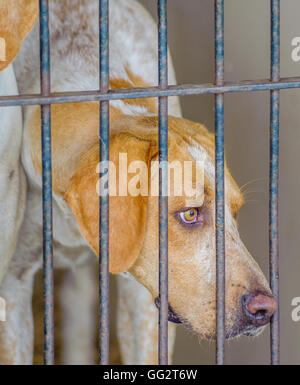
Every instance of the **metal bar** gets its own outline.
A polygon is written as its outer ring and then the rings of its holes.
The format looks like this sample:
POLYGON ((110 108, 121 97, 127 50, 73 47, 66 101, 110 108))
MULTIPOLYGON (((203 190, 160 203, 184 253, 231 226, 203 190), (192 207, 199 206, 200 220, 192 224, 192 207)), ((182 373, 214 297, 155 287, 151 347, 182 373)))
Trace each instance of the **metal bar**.
MULTIPOLYGON (((159 160, 160 164, 159 171, 159 296, 160 300, 159 313, 159 335, 158 360, 160 365, 168 365, 168 167, 167 163, 168 159, 168 101, 167 96, 161 96, 158 101, 159 103, 159 160)), ((158 0, 158 39, 159 89, 166 89, 168 84, 168 60, 167 37, 167 0, 158 0)))
MULTIPOLYGON (((224 198, 224 95, 221 93, 215 96, 215 166, 216 182, 215 187, 216 195, 215 212, 216 238, 216 334, 216 363, 223 366, 225 359, 225 243, 224 198)), ((221 87, 224 83, 224 0, 215 0, 215 84, 221 87)))
POLYGON ((39 105, 68 103, 94 101, 97 102, 101 101, 143 98, 168 96, 182 96, 206 94, 263 91, 286 89, 293 89, 300 88, 300 77, 282 78, 280 81, 272 82, 268 79, 250 81, 230 82, 224 82, 224 86, 219 86, 212 83, 202 84, 171 85, 164 89, 157 87, 140 87, 128 89, 118 89, 110 90, 106 93, 102 93, 98 91, 91 91, 51 93, 49 97, 38 94, 26 95, 4 96, 0 96, 0 107, 30 105, 39 105))
MULTIPOLYGON (((109 364, 109 334, 110 330, 109 303, 109 195, 103 193, 102 189, 106 187, 100 186, 99 209, 99 245, 100 283, 100 362, 103 366, 109 364)), ((109 88, 109 0, 100 0, 99 7, 99 24, 100 28, 99 32, 100 46, 100 93, 106 93, 109 88)), ((109 100, 105 101, 100 101, 100 129, 99 133, 100 139, 99 145, 100 157, 100 162, 109 162, 109 100)))
MULTIPOLYGON (((41 107, 42 150, 42 189, 43 211, 43 257, 44 279, 44 305, 45 309, 44 316, 44 361, 45 365, 54 365, 54 320, 53 271, 53 236, 52 227, 53 223, 52 218, 52 176, 51 153, 51 107, 48 103, 41 107)), ((49 31, 49 11, 48 0, 39 0, 40 12, 40 33, 41 83, 41 94, 45 97, 49 96, 50 92, 50 54, 49 31)))
MULTIPOLYGON (((279 116, 280 98, 278 90, 270 92, 270 102, 271 106, 270 113, 270 169, 269 202, 269 248, 270 270, 270 282, 272 291, 278 305, 278 309, 271 319, 270 335, 271 339, 271 365, 280 365, 280 324, 279 301, 279 257, 278 234, 278 189, 279 167, 279 116)), ((271 82, 277 82, 280 80, 280 0, 271 0, 271 82)))

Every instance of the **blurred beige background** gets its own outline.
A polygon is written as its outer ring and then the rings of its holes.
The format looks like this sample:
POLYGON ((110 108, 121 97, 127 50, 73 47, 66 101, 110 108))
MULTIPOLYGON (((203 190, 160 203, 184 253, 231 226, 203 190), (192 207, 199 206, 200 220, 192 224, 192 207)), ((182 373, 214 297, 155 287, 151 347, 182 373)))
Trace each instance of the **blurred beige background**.
MULTIPOLYGON (((240 185, 257 179, 247 187, 247 203, 242 209, 239 217, 240 229, 243 240, 266 274, 268 274, 268 208, 269 132, 269 92, 263 92, 229 94, 225 95, 225 142, 227 158, 232 173, 240 185)), ((300 207, 299 202, 300 180, 299 172, 300 164, 300 116, 298 112, 300 104, 300 90, 281 91, 280 170, 280 233, 281 321, 281 356, 283 364, 300 364, 300 324, 291 320, 291 299, 300 295, 300 238, 299 234, 300 220, 300 207)), ((225 0, 225 60, 226 80, 239 80, 269 78, 270 32, 270 0, 225 0)), ((169 22, 169 42, 179 83, 204 83, 213 81, 214 67, 214 0, 169 0, 168 10, 169 22)), ((299 22, 300 4, 298 0, 281 1, 281 77, 300 76, 300 62, 294 63, 291 58, 291 41, 293 37, 300 36, 300 26, 299 22)), ((266 364, 270 363, 269 352, 269 328, 263 335, 253 339, 244 337, 226 344, 227 364, 266 364)), ((179 326, 174 359, 174 364, 214 364, 215 343, 202 341, 179 326)), ((205 95, 182 98, 183 115, 187 118, 204 123, 213 131, 214 125, 214 97, 205 95)), ((156 18, 156 0, 140 0, 156 18)))

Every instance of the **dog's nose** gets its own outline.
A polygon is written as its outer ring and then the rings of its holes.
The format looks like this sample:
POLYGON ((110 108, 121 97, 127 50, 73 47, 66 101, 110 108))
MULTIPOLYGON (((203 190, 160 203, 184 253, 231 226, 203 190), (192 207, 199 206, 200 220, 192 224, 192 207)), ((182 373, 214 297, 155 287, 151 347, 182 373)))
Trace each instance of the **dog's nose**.
POLYGON ((253 324, 257 326, 262 326, 266 324, 270 321, 271 316, 274 314, 277 309, 277 305, 276 300, 272 296, 261 293, 254 294, 250 294, 242 296, 242 305, 244 313, 249 321, 253 324))

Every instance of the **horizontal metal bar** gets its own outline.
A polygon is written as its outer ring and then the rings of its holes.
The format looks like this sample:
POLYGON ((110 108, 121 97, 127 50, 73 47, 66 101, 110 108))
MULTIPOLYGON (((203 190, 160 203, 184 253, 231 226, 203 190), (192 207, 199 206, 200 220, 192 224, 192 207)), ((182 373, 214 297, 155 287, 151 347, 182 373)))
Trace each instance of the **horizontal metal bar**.
POLYGON ((277 82, 272 82, 268 79, 248 81, 232 82, 225 82, 223 86, 217 86, 213 83, 199 84, 189 84, 172 86, 168 86, 167 89, 161 89, 158 87, 150 87, 126 89, 117 89, 111 90, 107 93, 101 93, 98 91, 73 92, 63 93, 51 93, 50 96, 43 96, 39 94, 27 95, 5 96, 0 96, 0 107, 14 106, 19 105, 32 105, 55 104, 93 101, 116 100, 141 98, 171 96, 181 96, 207 94, 229 93, 236 92, 267 91, 285 89, 293 89, 300 88, 300 77, 292 77, 288 78, 283 78, 277 82))

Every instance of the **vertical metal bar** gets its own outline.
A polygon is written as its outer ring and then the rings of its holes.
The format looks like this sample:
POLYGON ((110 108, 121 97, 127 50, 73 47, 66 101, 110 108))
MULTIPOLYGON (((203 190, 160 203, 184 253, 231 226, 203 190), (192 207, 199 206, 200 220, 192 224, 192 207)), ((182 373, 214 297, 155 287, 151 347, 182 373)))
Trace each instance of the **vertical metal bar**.
MULTIPOLYGON (((104 187, 100 187, 99 210, 99 252, 100 274, 100 351, 100 362, 103 366, 109 364, 109 335, 110 331, 109 306, 109 196, 107 192, 106 196, 100 189, 104 187)), ((100 92, 107 92, 109 88, 109 0, 100 0, 99 7, 99 19, 100 59, 100 92)), ((100 104, 100 130, 99 134, 100 138, 99 148, 100 154, 100 162, 109 162, 109 101, 102 101, 100 104)))
MULTIPOLYGON (((280 325, 279 302, 279 257, 278 234, 278 189, 279 167, 279 110, 280 103, 278 90, 273 90, 270 94, 270 102, 271 106, 270 113, 270 169, 269 202, 269 248, 270 270, 270 278, 271 288, 278 305, 278 309, 271 319, 271 365, 279 365, 280 361, 280 325)), ((271 0, 271 81, 276 82, 280 80, 280 0, 271 0)))
MULTIPOLYGON (((216 200, 215 206, 216 214, 215 222, 216 228, 216 334, 216 363, 223 366, 225 359, 225 232, 224 209, 224 94, 217 94, 215 97, 215 164, 216 186, 215 184, 216 200)), ((221 87, 224 83, 224 0, 215 0, 215 84, 221 87)))
MULTIPOLYGON (((51 105, 42 105, 41 110, 42 147, 42 188, 43 210, 43 257, 44 279, 44 304, 45 308, 44 317, 44 363, 47 365, 54 365, 54 308, 53 285, 53 251, 52 218, 52 176, 51 153, 51 105)), ((50 95, 50 54, 49 31, 49 13, 48 0, 39 0, 40 12, 40 34, 41 86, 41 92, 44 97, 50 95)))
MULTIPOLYGON (((158 356, 160 365, 168 365, 168 167, 167 163, 168 159, 168 101, 167 97, 159 97, 159 160, 160 164, 159 173, 159 296, 160 300, 159 315, 159 339, 158 356)), ((167 0, 158 0, 158 38, 159 74, 159 87, 163 89, 167 88, 168 82, 168 60, 167 37, 167 0)))

